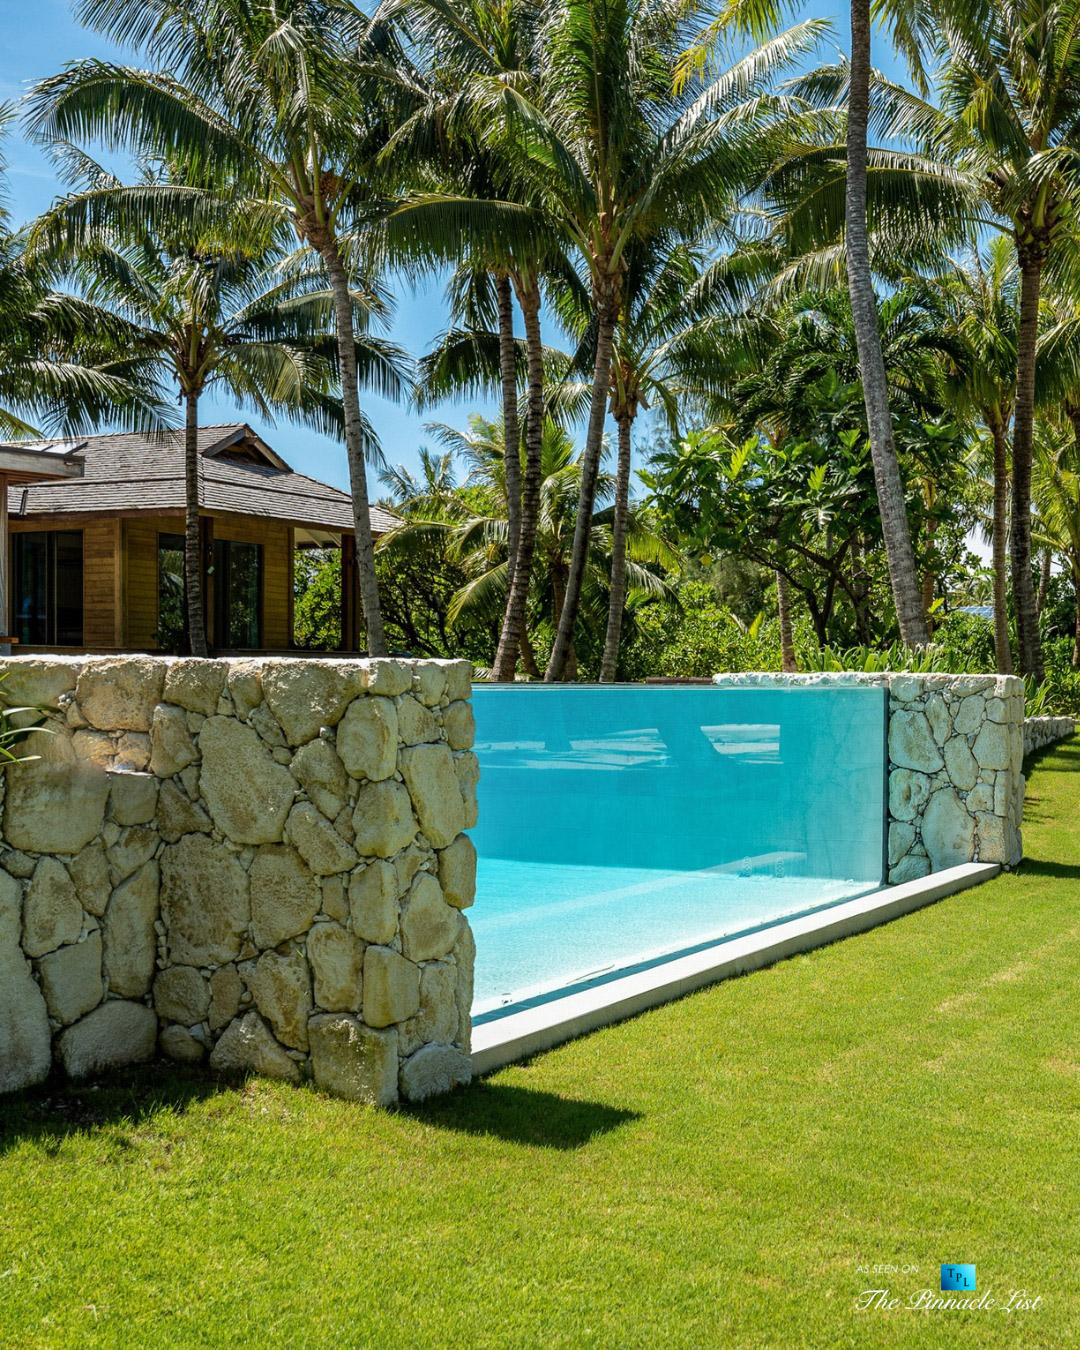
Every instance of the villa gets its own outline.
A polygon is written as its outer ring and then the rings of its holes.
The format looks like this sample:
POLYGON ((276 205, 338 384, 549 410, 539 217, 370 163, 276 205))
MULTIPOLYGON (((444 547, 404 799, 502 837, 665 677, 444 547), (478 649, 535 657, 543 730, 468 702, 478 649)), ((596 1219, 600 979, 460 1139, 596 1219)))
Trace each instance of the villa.
MULTIPOLYGON (((0 452, 51 461, 47 472, 7 474, 8 637, 17 640, 19 651, 133 652, 175 649, 183 634, 183 564, 185 495, 182 433, 98 434, 81 439, 0 445, 0 452)), ((209 643, 217 651, 288 651, 293 645, 293 590, 296 549, 340 548, 343 575, 352 583, 342 587, 342 650, 357 649, 359 598, 355 578, 352 504, 348 494, 297 472, 249 426, 239 423, 201 428, 199 490, 204 596, 209 643)), ((390 528, 394 517, 374 506, 371 521, 376 538, 390 528)))

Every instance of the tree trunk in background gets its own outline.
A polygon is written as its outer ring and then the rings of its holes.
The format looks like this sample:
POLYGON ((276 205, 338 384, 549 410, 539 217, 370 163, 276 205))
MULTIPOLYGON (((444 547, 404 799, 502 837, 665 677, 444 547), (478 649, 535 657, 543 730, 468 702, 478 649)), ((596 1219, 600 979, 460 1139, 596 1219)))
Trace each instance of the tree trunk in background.
POLYGON ((344 430, 350 481, 356 543, 356 565, 365 625, 367 653, 372 656, 387 656, 377 584, 360 410, 352 301, 347 275, 335 239, 325 233, 318 241, 312 240, 326 267, 332 291, 344 417, 344 430))
POLYGON ((797 673, 798 666, 794 648, 788 580, 785 575, 778 571, 775 574, 777 593, 777 601, 782 653, 782 669, 784 673, 797 673))
POLYGON ((994 480, 992 554, 993 580, 994 640, 997 671, 1001 674, 1013 674, 1013 668, 1008 629, 1007 590, 1008 479, 1008 448, 1004 423, 998 416, 989 420, 994 446, 994 480))
POLYGON ((506 607, 492 677, 500 681, 512 681, 523 636, 527 638, 526 623, 529 592, 531 585, 539 516, 544 407, 543 347, 539 321, 540 295, 537 279, 530 274, 524 278, 515 277, 514 282, 524 319, 528 383, 525 434, 526 449, 524 478, 518 484, 520 508, 515 563, 508 587, 506 607))
POLYGON ((1036 599, 1037 614, 1041 617, 1046 604, 1051 573, 1052 559, 1052 551, 1048 548, 1044 548, 1041 555, 1039 584, 1036 599))
POLYGON ((631 408, 621 411, 616 419, 618 434, 618 458, 613 516, 612 551, 609 608, 605 641, 600 674, 600 682, 615 682, 626 595, 626 546, 629 510, 629 486, 631 467, 632 426, 636 410, 636 402, 631 408))
MULTIPOLYGON (((921 597, 928 635, 932 635, 933 625, 931 614, 931 609, 933 605, 936 582, 936 577, 932 564, 928 563, 924 571, 922 582, 921 597)), ((929 544, 937 530, 937 522, 927 518, 925 530, 929 544)))
POLYGON ((189 392, 186 397, 184 461, 185 467, 185 530, 184 569, 187 629, 191 654, 196 657, 207 657, 208 650, 203 602, 203 566, 199 520, 199 493, 198 394, 189 392))
POLYGON ((523 671, 529 677, 538 680, 542 678, 542 673, 538 666, 527 628, 523 628, 520 641, 520 651, 523 671))
POLYGON ((1014 607, 1016 618, 1021 672, 1039 684, 1045 679, 1031 566, 1031 488, 1038 310, 1040 297, 1042 258, 1036 246, 1020 244, 1018 248, 1020 265, 1020 310, 1017 349, 1017 384, 1013 418, 1011 559, 1014 607))
POLYGON ((504 442, 504 465, 508 534, 508 558, 507 585, 509 594, 517 561, 520 531, 521 491, 520 428, 518 414, 518 399, 516 357, 513 327, 513 290, 509 275, 500 273, 496 276, 499 352, 504 442))
POLYGON ((564 604, 545 678, 549 683, 569 677, 569 662, 574 630, 578 615, 590 540, 610 376, 614 332, 619 308, 619 278, 608 276, 605 287, 594 287, 598 326, 590 414, 581 467, 581 478, 577 515, 564 604))
POLYGON ((1074 645, 1071 664, 1075 667, 1080 667, 1080 567, 1074 562, 1073 571, 1074 591, 1077 601, 1077 607, 1074 625, 1074 645))
POLYGON ((902 640, 909 647, 922 647, 929 640, 912 547, 904 495, 895 446, 867 236, 867 137, 870 66, 870 0, 851 0, 851 55, 849 75, 846 181, 846 238, 848 282, 880 514, 891 586, 902 640))

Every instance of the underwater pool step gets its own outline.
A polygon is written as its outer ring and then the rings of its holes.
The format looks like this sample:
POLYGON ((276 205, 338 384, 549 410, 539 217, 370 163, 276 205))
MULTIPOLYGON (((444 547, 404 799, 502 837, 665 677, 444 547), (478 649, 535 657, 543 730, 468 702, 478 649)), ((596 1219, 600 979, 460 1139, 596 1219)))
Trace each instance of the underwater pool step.
POLYGON ((946 869, 916 881, 879 889, 863 896, 714 945, 587 989, 574 991, 474 1027, 472 1041, 474 1073, 484 1074, 719 981, 756 970, 797 954, 870 929, 996 876, 1001 870, 997 863, 970 863, 946 869))

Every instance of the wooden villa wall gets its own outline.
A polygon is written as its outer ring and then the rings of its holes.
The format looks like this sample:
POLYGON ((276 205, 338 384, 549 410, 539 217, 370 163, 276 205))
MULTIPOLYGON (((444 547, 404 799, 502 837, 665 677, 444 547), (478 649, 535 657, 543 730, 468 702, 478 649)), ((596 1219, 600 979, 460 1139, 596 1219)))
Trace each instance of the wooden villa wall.
MULTIPOLYGON (((263 545, 263 646, 282 650, 290 645, 292 637, 292 567, 293 529, 282 522, 242 516, 218 516, 213 518, 214 537, 263 545)), ((124 521, 127 626, 122 645, 130 649, 152 650, 158 623, 158 595, 157 550, 159 533, 183 533, 183 520, 173 517, 136 517, 124 521)), ((213 586, 207 585, 208 628, 213 631, 212 603, 213 586)))
MULTIPOLYGON (((11 533, 53 530, 83 530, 84 539, 84 647, 101 650, 154 650, 158 620, 158 533, 182 534, 183 518, 137 516, 124 519, 40 518, 10 521, 11 533)), ((291 644, 293 627, 293 528, 284 522, 241 516, 213 517, 214 537, 263 545, 263 647, 286 650, 291 644)), ((207 605, 212 634, 212 584, 207 586, 207 605)))

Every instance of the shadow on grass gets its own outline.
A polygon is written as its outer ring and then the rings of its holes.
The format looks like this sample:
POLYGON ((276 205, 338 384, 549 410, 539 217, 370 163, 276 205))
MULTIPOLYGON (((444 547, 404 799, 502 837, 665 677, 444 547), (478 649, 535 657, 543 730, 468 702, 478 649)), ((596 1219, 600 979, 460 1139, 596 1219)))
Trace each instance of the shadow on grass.
POLYGON ((43 1086, 0 1098, 0 1156, 24 1142, 34 1143, 48 1154, 56 1154, 67 1136, 95 1131, 108 1133, 111 1146, 120 1149, 132 1146, 131 1135, 165 1109, 182 1114, 195 1104, 234 1088, 237 1084, 191 1069, 181 1069, 166 1065, 149 1065, 78 1084, 67 1081, 57 1071, 43 1086))
POLYGON ((1080 880, 1080 864, 1060 863, 1046 859, 1025 858, 1016 870, 1019 876, 1043 876, 1061 879, 1074 880, 1080 880))
MULTIPOLYGON (((0 1157, 21 1144, 29 1142, 54 1157, 69 1136, 94 1132, 106 1137, 111 1150, 134 1148, 135 1136, 165 1110, 180 1115, 201 1102, 244 1086, 244 1079, 223 1079, 197 1069, 153 1064, 74 1085, 58 1074, 40 1087, 0 1098, 0 1157)), ((403 1107, 400 1114, 436 1127, 479 1136, 488 1136, 533 1147, 573 1151, 641 1116, 637 1113, 596 1102, 570 1098, 543 1091, 478 1081, 470 1087, 416 1107, 403 1107)))
POLYGON ((465 1090, 405 1110, 408 1115, 431 1126, 530 1146, 564 1150, 578 1149, 632 1121, 642 1119, 640 1113, 598 1102, 565 1097, 543 1091, 480 1080, 465 1090))

